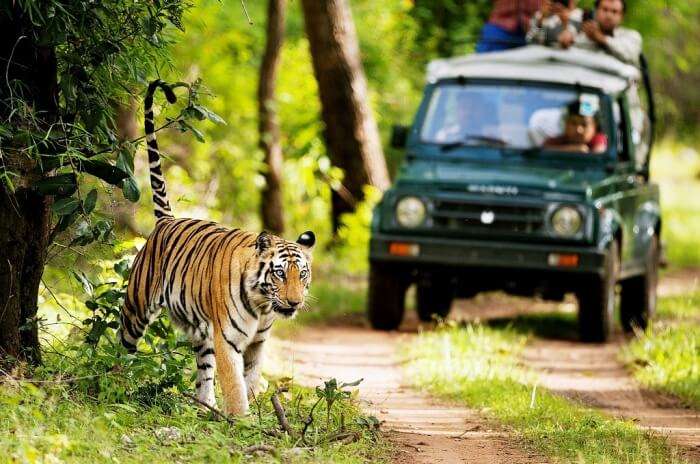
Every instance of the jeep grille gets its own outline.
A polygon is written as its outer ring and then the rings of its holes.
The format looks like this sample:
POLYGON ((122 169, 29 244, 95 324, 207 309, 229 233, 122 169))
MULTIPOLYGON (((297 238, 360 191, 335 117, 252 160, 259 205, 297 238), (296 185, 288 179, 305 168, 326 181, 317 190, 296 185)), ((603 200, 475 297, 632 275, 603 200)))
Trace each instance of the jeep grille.
POLYGON ((545 234, 545 205, 514 205, 486 203, 474 201, 435 199, 431 213, 433 225, 436 229, 463 235, 491 235, 496 234, 506 236, 528 236, 545 234))

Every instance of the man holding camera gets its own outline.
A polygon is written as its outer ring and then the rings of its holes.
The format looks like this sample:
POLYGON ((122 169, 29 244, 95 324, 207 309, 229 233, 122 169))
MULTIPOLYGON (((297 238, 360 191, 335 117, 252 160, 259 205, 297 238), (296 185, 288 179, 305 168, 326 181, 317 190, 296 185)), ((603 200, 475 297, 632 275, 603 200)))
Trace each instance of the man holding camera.
POLYGON ((592 18, 587 14, 582 14, 580 24, 576 19, 578 14, 573 1, 564 6, 562 1, 544 0, 543 6, 538 14, 533 18, 528 39, 531 43, 538 43, 550 46, 559 46, 566 49, 572 46, 592 50, 601 50, 628 64, 639 65, 639 59, 642 49, 642 37, 637 31, 621 27, 626 8, 626 0, 596 0, 594 14, 592 18))

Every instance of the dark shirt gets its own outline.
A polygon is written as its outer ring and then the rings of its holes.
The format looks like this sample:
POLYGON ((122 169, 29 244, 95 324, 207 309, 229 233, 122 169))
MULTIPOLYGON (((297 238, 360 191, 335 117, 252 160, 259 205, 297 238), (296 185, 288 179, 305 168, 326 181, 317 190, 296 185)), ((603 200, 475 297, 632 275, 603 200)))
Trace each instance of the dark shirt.
POLYGON ((488 22, 512 33, 520 32, 524 34, 528 30, 531 17, 539 10, 541 4, 541 0, 493 0, 493 8, 488 22))

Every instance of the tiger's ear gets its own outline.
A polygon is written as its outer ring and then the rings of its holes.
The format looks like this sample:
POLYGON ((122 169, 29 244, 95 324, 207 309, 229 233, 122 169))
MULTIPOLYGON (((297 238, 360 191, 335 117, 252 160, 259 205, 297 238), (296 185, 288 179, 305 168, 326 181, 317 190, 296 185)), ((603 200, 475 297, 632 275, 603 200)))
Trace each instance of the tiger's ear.
POLYGON ((311 231, 304 232, 298 237, 297 242, 300 245, 310 251, 312 250, 314 246, 316 241, 315 234, 311 231))
POLYGON ((265 231, 262 231, 258 236, 255 243, 255 247, 258 254, 261 254, 272 246, 272 235, 265 231))

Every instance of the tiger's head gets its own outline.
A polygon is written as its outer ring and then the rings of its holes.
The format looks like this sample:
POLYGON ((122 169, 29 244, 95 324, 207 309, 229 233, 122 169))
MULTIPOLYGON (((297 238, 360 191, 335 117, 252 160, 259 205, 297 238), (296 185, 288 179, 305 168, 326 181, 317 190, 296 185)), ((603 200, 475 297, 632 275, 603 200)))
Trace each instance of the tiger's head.
POLYGON ((313 232, 307 231, 299 236, 296 242, 288 241, 265 232, 260 233, 256 240, 255 246, 259 261, 256 279, 253 287, 257 289, 263 300, 271 305, 271 309, 286 318, 294 317, 297 311, 304 306, 304 302, 311 282, 311 271, 312 251, 315 244, 315 236, 313 232))

